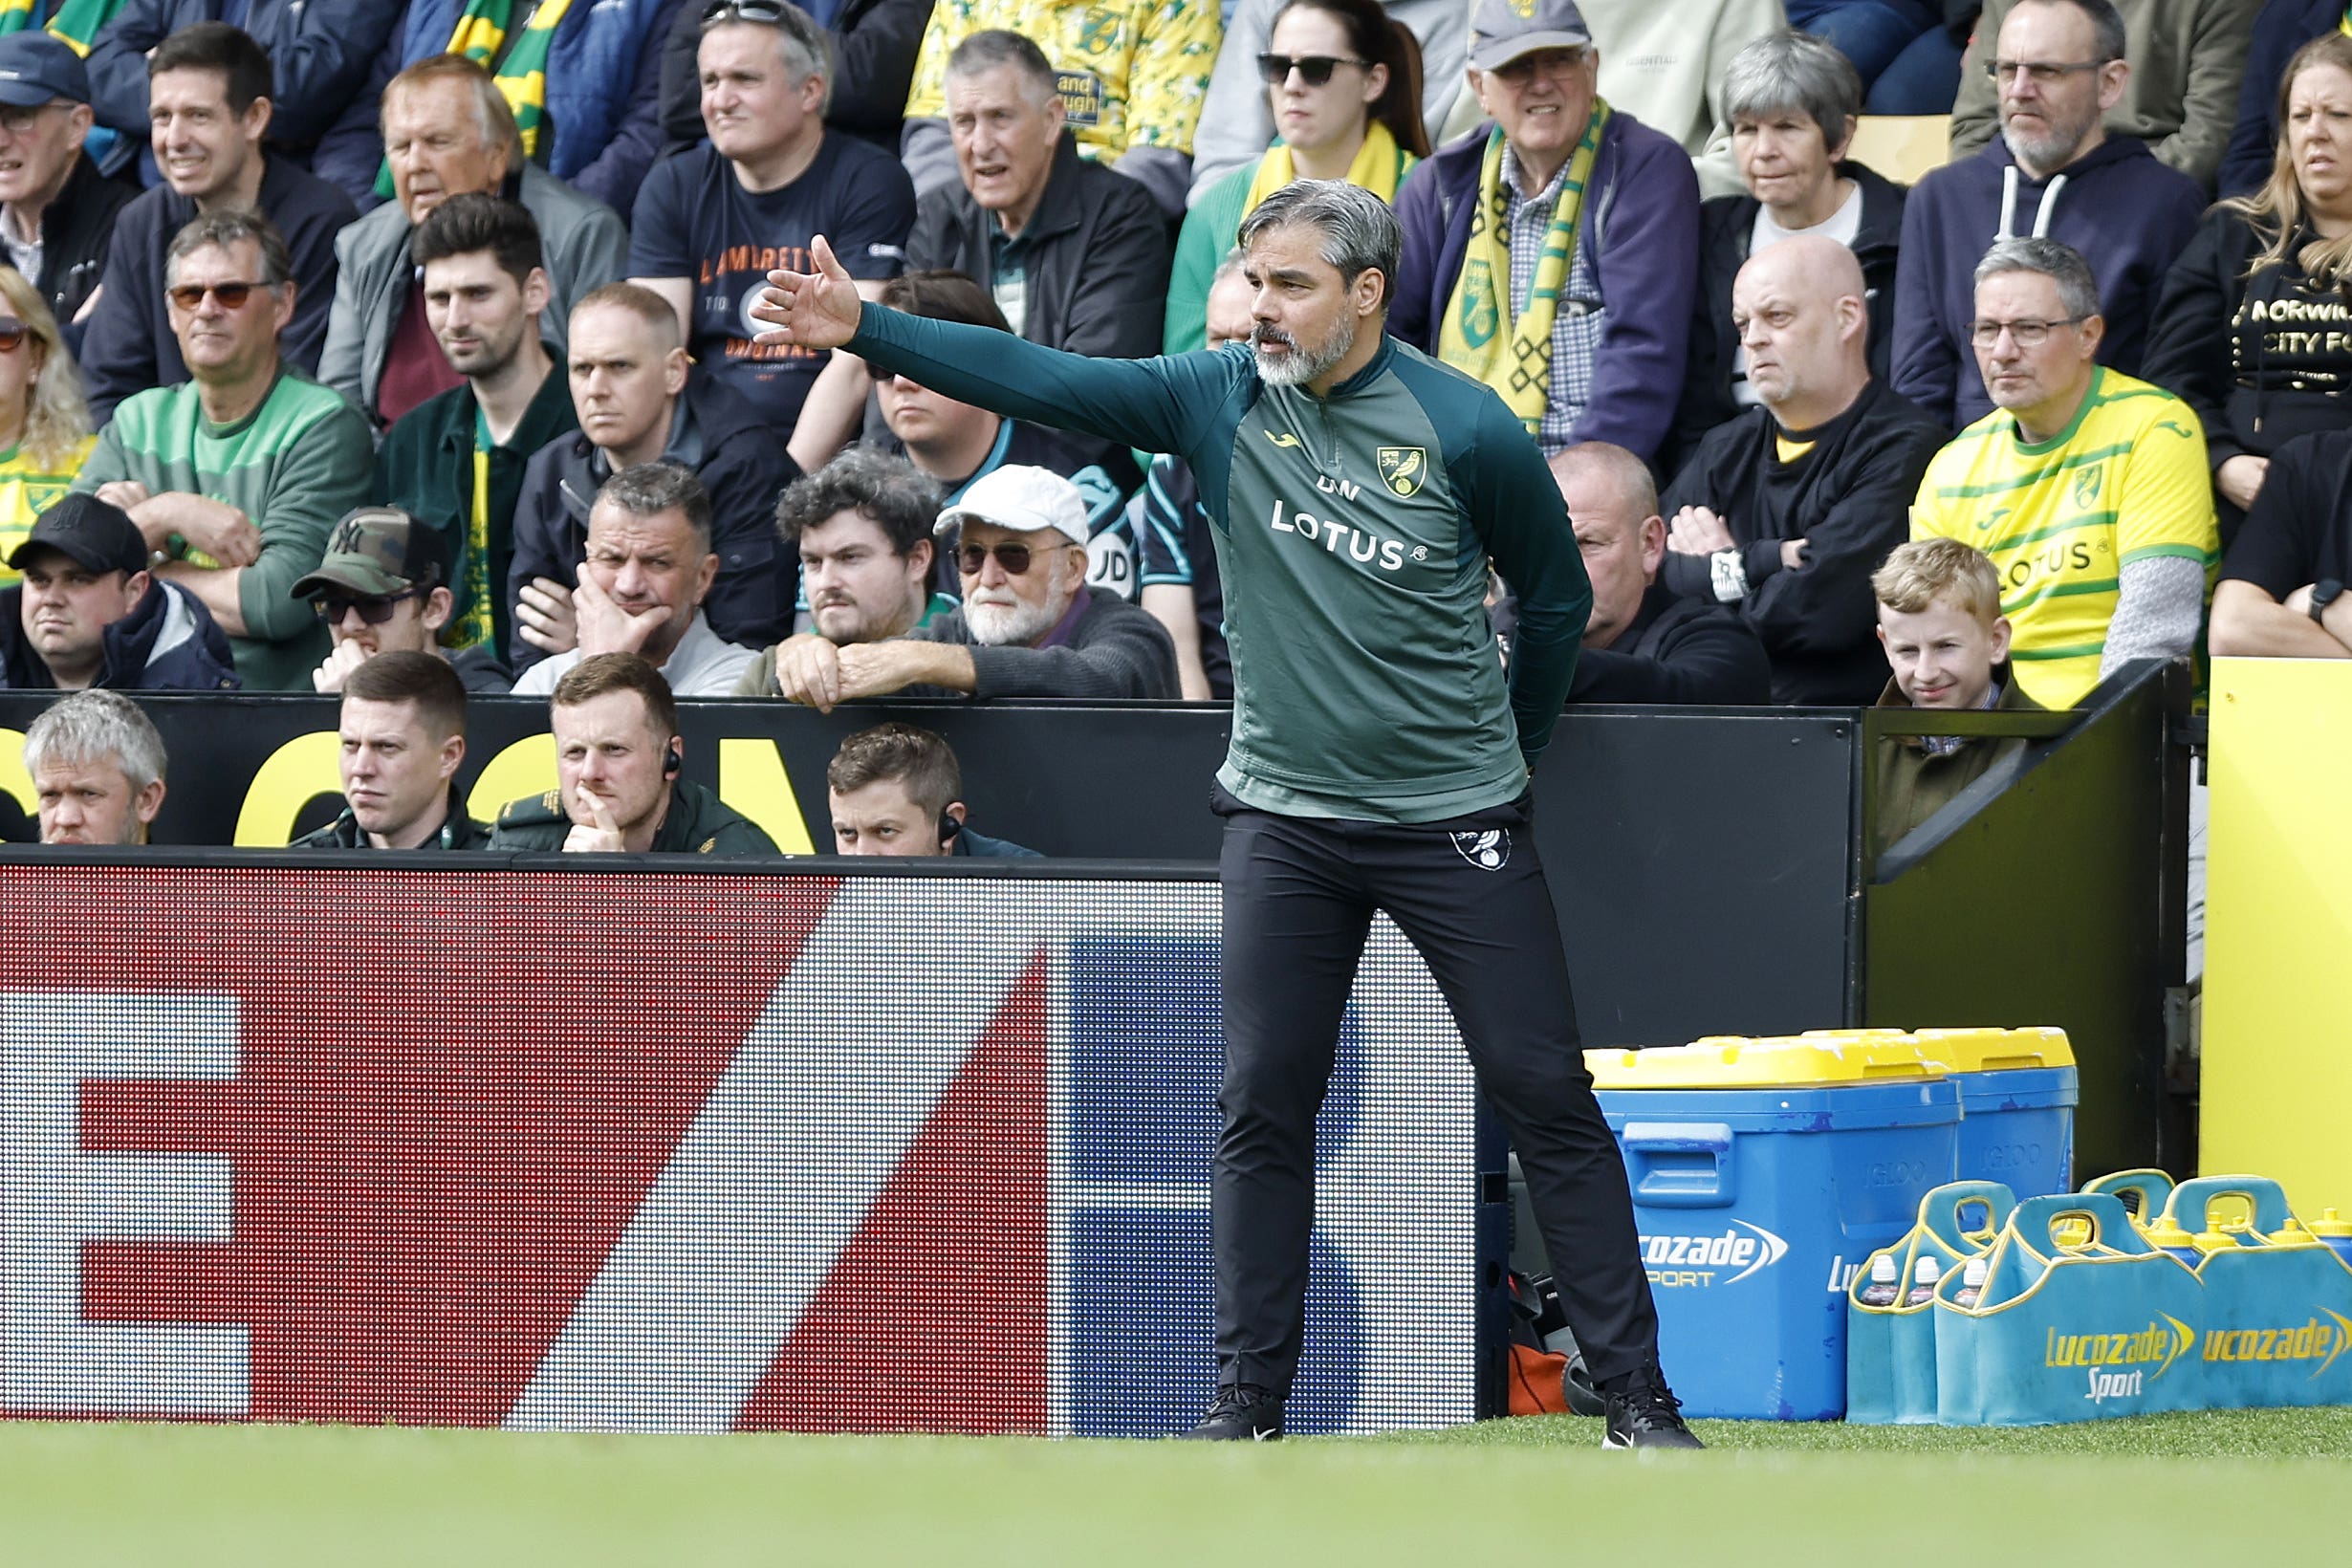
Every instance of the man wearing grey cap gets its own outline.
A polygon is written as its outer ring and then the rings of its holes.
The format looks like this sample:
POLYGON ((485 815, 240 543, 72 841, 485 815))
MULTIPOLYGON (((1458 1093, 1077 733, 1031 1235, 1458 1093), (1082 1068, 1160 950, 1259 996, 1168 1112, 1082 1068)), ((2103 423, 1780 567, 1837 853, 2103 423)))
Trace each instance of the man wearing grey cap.
POLYGON ((43 513, 6 563, 22 574, 22 583, 0 593, 0 683, 12 689, 232 690, 240 686, 228 640, 206 606, 185 588, 151 576, 144 537, 125 512, 95 496, 70 493, 43 513))
POLYGON ((454 611, 446 547, 439 532, 397 507, 366 506, 348 512, 336 525, 319 566, 291 586, 291 597, 309 601, 330 633, 333 647, 312 675, 314 689, 325 694, 342 691, 347 677, 373 656, 393 651, 429 652, 450 663, 468 693, 505 694, 513 681, 487 643, 456 651, 442 648, 438 637, 454 611))
POLYGON ((10 263, 41 294, 61 324, 72 323, 98 288, 117 214, 140 193, 134 183, 103 177, 83 147, 92 128, 91 92, 84 62, 71 46, 42 30, 27 29, 0 37, 0 237, 10 263))
POLYGON ((1395 203, 1405 240, 1388 331, 1493 389, 1548 455, 1577 442, 1606 441, 1653 461, 1671 426, 1680 393, 1695 292, 1700 195, 1689 157, 1675 141, 1608 105, 1598 94, 1598 49, 1572 0, 1480 0, 1472 14, 1470 81, 1491 122, 1419 165, 1395 203))
POLYGON ((838 703, 890 694, 1165 699, 1180 697, 1172 642, 1155 618, 1112 592, 1087 584, 1087 543, 1092 531, 1085 500, 1073 482, 1044 468, 1010 464, 977 478, 936 521, 935 534, 955 543, 964 598, 960 609, 934 617, 901 640, 840 645, 806 700, 824 712, 838 703))

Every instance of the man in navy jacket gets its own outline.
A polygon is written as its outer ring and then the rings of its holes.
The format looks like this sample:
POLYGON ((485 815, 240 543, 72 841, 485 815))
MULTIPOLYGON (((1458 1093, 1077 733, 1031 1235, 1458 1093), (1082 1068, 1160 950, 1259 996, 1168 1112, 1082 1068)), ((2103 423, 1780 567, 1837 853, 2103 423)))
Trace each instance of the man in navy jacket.
MULTIPOLYGON (((402 20, 406 0, 128 0, 96 36, 87 59, 97 120, 123 134, 125 149, 144 147, 148 132, 148 54, 170 34, 198 22, 224 22, 245 31, 269 53, 275 78, 271 134, 272 147, 342 188, 356 203, 373 186, 382 150, 376 129, 376 97, 365 91, 372 68, 402 20)), ((160 179, 150 153, 138 159, 145 185, 160 179)))
MULTIPOLYGON (((1676 142, 1622 112, 1606 112, 1578 219, 1574 257, 1556 307, 1548 394, 1537 440, 1547 455, 1576 442, 1603 441, 1653 460, 1670 430, 1681 392, 1696 286, 1700 196, 1691 160, 1676 142)), ((1396 202, 1405 240, 1387 330, 1426 354, 1440 355, 1443 325, 1468 255, 1484 162, 1494 139, 1503 141, 1502 183, 1509 199, 1512 263, 1505 334, 1518 312, 1587 119, 1597 114, 1598 52, 1567 0, 1540 0, 1522 17, 1508 0, 1488 0, 1475 13, 1470 49, 1472 85, 1493 120, 1473 134, 1440 150, 1408 178, 1396 202)))

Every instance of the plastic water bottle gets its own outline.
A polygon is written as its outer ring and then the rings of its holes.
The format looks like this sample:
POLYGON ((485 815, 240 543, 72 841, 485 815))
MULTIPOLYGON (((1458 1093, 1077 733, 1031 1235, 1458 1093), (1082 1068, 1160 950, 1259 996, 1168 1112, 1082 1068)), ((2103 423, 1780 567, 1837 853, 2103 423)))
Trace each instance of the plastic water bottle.
POLYGON ((1861 1304, 1877 1307, 1888 1307, 1894 1305, 1901 1294, 1899 1271, 1894 1257, 1887 1253, 1880 1253, 1872 1258, 1869 1268, 1868 1281, 1858 1297, 1861 1304))
POLYGON ((2324 1209, 2321 1219, 2308 1223, 2308 1228, 2315 1236, 2337 1252, 2348 1265, 2352 1267, 2352 1222, 2345 1222, 2334 1208, 2324 1209))
POLYGON ((2175 1221, 2168 1217, 2160 1215, 2145 1230, 2145 1238, 2157 1248, 2193 1270, 2199 1265, 2204 1254, 2195 1244, 2195 1238, 2175 1221))
POLYGON ((1972 1308, 1979 1300, 1989 1274, 1989 1261, 1982 1255, 1969 1258, 1964 1265, 1962 1287, 1953 1295, 1954 1305, 1972 1308))
POLYGON ((1914 1307, 1926 1305, 1933 1300, 1941 1276, 1941 1265, 1933 1255, 1922 1255, 1916 1260, 1912 1285, 1906 1298, 1906 1305, 1914 1307))

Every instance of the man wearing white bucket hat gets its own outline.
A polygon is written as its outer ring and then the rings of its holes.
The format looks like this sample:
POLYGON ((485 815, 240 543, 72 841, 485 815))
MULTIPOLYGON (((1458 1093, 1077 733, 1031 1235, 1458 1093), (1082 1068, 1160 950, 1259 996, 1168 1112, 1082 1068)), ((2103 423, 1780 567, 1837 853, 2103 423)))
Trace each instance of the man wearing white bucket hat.
POLYGON ((940 513, 934 530, 957 560, 963 590, 962 609, 935 617, 902 640, 844 645, 837 650, 833 677, 809 698, 822 711, 840 702, 889 694, 1165 699, 1180 696, 1171 640, 1154 617, 1110 592, 1087 585, 1087 542, 1092 531, 1083 495, 1070 480, 1037 466, 1007 465, 971 483, 957 503, 940 513))

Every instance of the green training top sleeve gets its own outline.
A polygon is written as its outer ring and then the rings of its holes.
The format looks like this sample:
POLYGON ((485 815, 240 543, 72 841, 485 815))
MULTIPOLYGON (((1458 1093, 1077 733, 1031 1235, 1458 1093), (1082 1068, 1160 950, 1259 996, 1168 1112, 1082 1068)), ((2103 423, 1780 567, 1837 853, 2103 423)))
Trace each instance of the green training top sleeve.
POLYGON ((1497 397, 1483 398, 1476 438, 1482 462, 1468 466, 1474 478, 1469 500, 1471 523, 1499 572, 1518 595, 1518 635, 1512 660, 1510 696, 1522 753, 1531 768, 1543 751, 1564 705, 1593 601, 1592 588, 1558 489, 1538 448, 1497 397))
POLYGON ((1151 451, 1189 454, 1209 433, 1221 408, 1242 380, 1255 378, 1245 348, 1139 359, 1096 359, 1046 348, 994 329, 917 317, 868 302, 847 351, 884 370, 904 374, 934 391, 1017 420, 1073 430, 1151 451))

